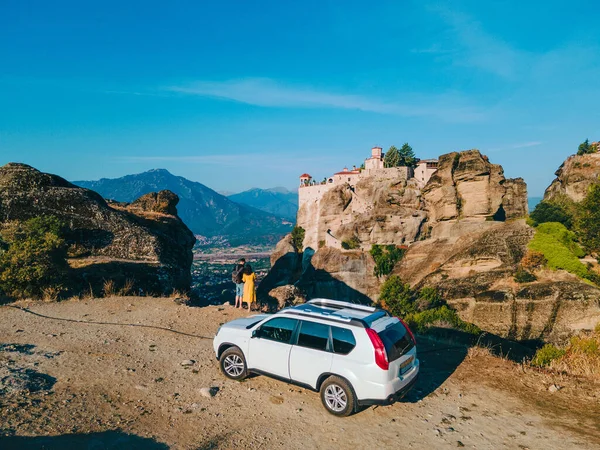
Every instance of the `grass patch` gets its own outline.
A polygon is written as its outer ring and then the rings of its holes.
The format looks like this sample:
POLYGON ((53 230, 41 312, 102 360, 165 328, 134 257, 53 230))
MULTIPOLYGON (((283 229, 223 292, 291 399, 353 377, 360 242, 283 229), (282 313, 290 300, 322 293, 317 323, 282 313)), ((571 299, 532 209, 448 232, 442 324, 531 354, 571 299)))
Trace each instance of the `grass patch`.
POLYGON ((585 279, 595 280, 595 276, 578 258, 585 256, 585 252, 575 241, 575 234, 567 229, 563 224, 555 222, 550 222, 541 224, 537 227, 535 235, 528 247, 532 250, 541 253, 547 261, 547 265, 552 269, 560 269, 565 270, 578 276, 585 279))
POLYGON ((597 326, 594 332, 572 337, 567 345, 562 349, 551 344, 547 344, 536 352, 531 364, 540 367, 546 367, 555 371, 572 375, 586 376, 591 378, 600 379, 600 326, 597 326))
POLYGON ((408 325, 419 333, 426 333, 428 329, 433 327, 440 328, 448 328, 457 329, 472 335, 478 335, 482 333, 481 329, 475 325, 464 321, 458 316, 457 312, 446 305, 422 311, 410 314, 404 318, 408 325))
POLYGON ((360 248, 360 240, 355 236, 354 236, 350 238, 350 239, 342 241, 341 244, 342 248, 348 250, 356 249, 360 248))

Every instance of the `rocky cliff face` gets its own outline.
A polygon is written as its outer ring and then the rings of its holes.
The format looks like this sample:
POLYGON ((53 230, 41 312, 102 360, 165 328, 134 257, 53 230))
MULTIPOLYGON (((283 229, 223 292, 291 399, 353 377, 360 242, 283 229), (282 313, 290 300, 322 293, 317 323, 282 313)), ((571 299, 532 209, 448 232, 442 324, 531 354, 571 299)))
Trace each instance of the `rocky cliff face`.
POLYGON ((555 174, 556 178, 546 190, 544 200, 550 200, 561 195, 566 195, 576 202, 578 202, 584 199, 591 185, 600 181, 600 152, 591 154, 579 155, 570 156, 560 167, 555 174))
POLYGON ((461 152, 454 152, 440 156, 437 172, 433 174, 430 180, 423 190, 423 197, 427 206, 428 219, 432 222, 438 222, 448 220, 470 218, 490 218, 501 221, 525 216, 528 212, 526 185, 522 179, 505 179, 502 167, 496 164, 491 164, 486 156, 482 155, 477 149, 461 152))
MULTIPOLYGON (((366 302, 377 300, 382 280, 373 275, 373 258, 366 252, 372 244, 409 244, 407 253, 393 272, 415 287, 436 286, 465 320, 473 322, 483 329, 505 337, 522 340, 558 340, 600 318, 600 290, 583 282, 570 274, 547 271, 534 283, 515 283, 514 274, 534 233, 522 218, 528 214, 526 183, 521 178, 505 179, 501 166, 493 164, 476 150, 441 155, 438 169, 421 193, 409 180, 383 185, 367 180, 353 190, 350 186, 340 186, 327 192, 319 202, 300 209, 297 222, 307 230, 309 253, 303 259, 293 258, 293 247, 288 242, 286 251, 275 254, 272 263, 285 277, 271 276, 269 286, 292 284, 302 289, 307 298, 326 297, 366 302), (348 251, 330 246, 326 234, 327 230, 338 239, 359 238, 364 248, 348 251), (324 245, 319 246, 319 239, 325 234, 324 245)), ((569 180, 566 187, 556 182, 548 190, 559 189, 569 193, 585 191, 590 182, 572 175, 577 170, 587 169, 586 176, 594 178, 595 170, 600 169, 600 156, 587 155, 576 168, 570 158, 558 173, 559 179, 569 180)))
POLYGON ((538 281, 531 283, 516 283, 513 278, 518 265, 527 250, 527 245, 535 231, 522 220, 509 222, 486 222, 456 229, 460 222, 443 226, 451 228, 429 239, 411 246, 395 271, 402 279, 418 287, 423 286, 437 287, 449 304, 455 307, 464 320, 477 324, 480 328, 503 337, 525 341, 529 340, 560 341, 574 332, 600 322, 600 290, 578 279, 574 275, 549 271, 538 274, 538 281))
POLYGON ((195 239, 191 232, 176 215, 177 196, 169 191, 148 194, 130 204, 124 203, 113 203, 109 205, 100 195, 87 189, 80 188, 55 175, 43 173, 25 164, 10 163, 0 168, 0 225, 15 220, 23 220, 42 215, 55 215, 68 227, 67 238, 72 258, 70 262, 75 276, 84 287, 102 285, 103 279, 115 279, 123 284, 127 279, 134 283, 136 289, 154 293, 169 293, 174 289, 185 291, 189 289, 191 280, 190 269, 192 258, 192 249, 195 239))
POLYGON ((411 243, 417 239, 426 216, 420 197, 420 191, 415 180, 385 180, 373 178, 360 180, 354 188, 348 184, 338 186, 326 192, 320 200, 302 204, 298 212, 297 224, 306 230, 304 246, 314 249, 325 246, 339 248, 342 241, 357 239, 362 248, 369 248, 373 244, 411 243))

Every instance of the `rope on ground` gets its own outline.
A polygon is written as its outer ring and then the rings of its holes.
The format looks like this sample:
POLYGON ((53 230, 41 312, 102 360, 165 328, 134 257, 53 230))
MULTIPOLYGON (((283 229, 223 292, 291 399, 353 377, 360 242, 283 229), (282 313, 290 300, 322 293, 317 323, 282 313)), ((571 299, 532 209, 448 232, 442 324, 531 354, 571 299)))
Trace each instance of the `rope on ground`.
POLYGON ((164 327, 151 325, 125 323, 109 322, 89 321, 74 319, 57 317, 49 316, 35 312, 27 308, 13 305, 6 305, 12 308, 40 317, 48 319, 70 322, 76 323, 100 325, 124 326, 156 329, 181 335, 203 339, 211 340, 214 338, 212 337, 192 334, 164 327))

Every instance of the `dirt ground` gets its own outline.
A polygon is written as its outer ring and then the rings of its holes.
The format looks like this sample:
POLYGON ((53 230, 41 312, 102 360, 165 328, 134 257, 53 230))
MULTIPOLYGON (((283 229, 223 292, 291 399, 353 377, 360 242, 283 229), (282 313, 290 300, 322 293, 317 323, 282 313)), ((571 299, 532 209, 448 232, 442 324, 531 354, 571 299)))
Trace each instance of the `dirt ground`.
POLYGON ((420 338, 418 345, 423 369, 418 384, 403 402, 387 407, 370 407, 348 418, 333 417, 324 410, 317 393, 258 375, 240 383, 226 379, 220 373, 212 348, 212 338, 220 324, 248 313, 228 306, 196 308, 175 304, 172 300, 130 297, 51 303, 22 302, 0 307, 0 448, 94 448, 195 449, 228 448, 422 448, 533 449, 600 448, 600 387, 585 380, 546 374, 482 352, 420 338), (200 388, 219 388, 214 397, 205 397, 200 388), (76 321, 113 322, 121 325, 82 323, 76 321), (561 388, 554 393, 547 389, 554 384, 561 388))

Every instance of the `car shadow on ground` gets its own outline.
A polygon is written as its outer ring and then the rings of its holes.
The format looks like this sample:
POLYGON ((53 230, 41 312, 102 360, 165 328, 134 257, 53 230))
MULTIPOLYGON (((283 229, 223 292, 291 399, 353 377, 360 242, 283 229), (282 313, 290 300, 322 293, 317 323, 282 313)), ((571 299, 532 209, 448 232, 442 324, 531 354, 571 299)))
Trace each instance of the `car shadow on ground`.
POLYGON ((408 393, 403 400, 412 403, 417 402, 439 389, 442 385, 456 370, 467 356, 471 347, 478 346, 489 349, 490 353, 506 358, 515 362, 521 363, 523 359, 530 358, 535 354, 535 348, 525 346, 519 343, 502 338, 498 336, 486 333, 476 336, 457 330, 441 328, 432 328, 426 335, 417 335, 417 354, 421 364, 419 378, 413 389, 408 393))
POLYGON ((4 450, 36 450, 40 449, 49 450, 77 449, 118 450, 132 449, 137 450, 165 450, 169 448, 166 444, 160 443, 150 438, 146 438, 116 430, 103 432, 84 434, 67 434, 56 436, 41 436, 37 437, 21 436, 16 436, 0 437, 0 448, 4 450))

